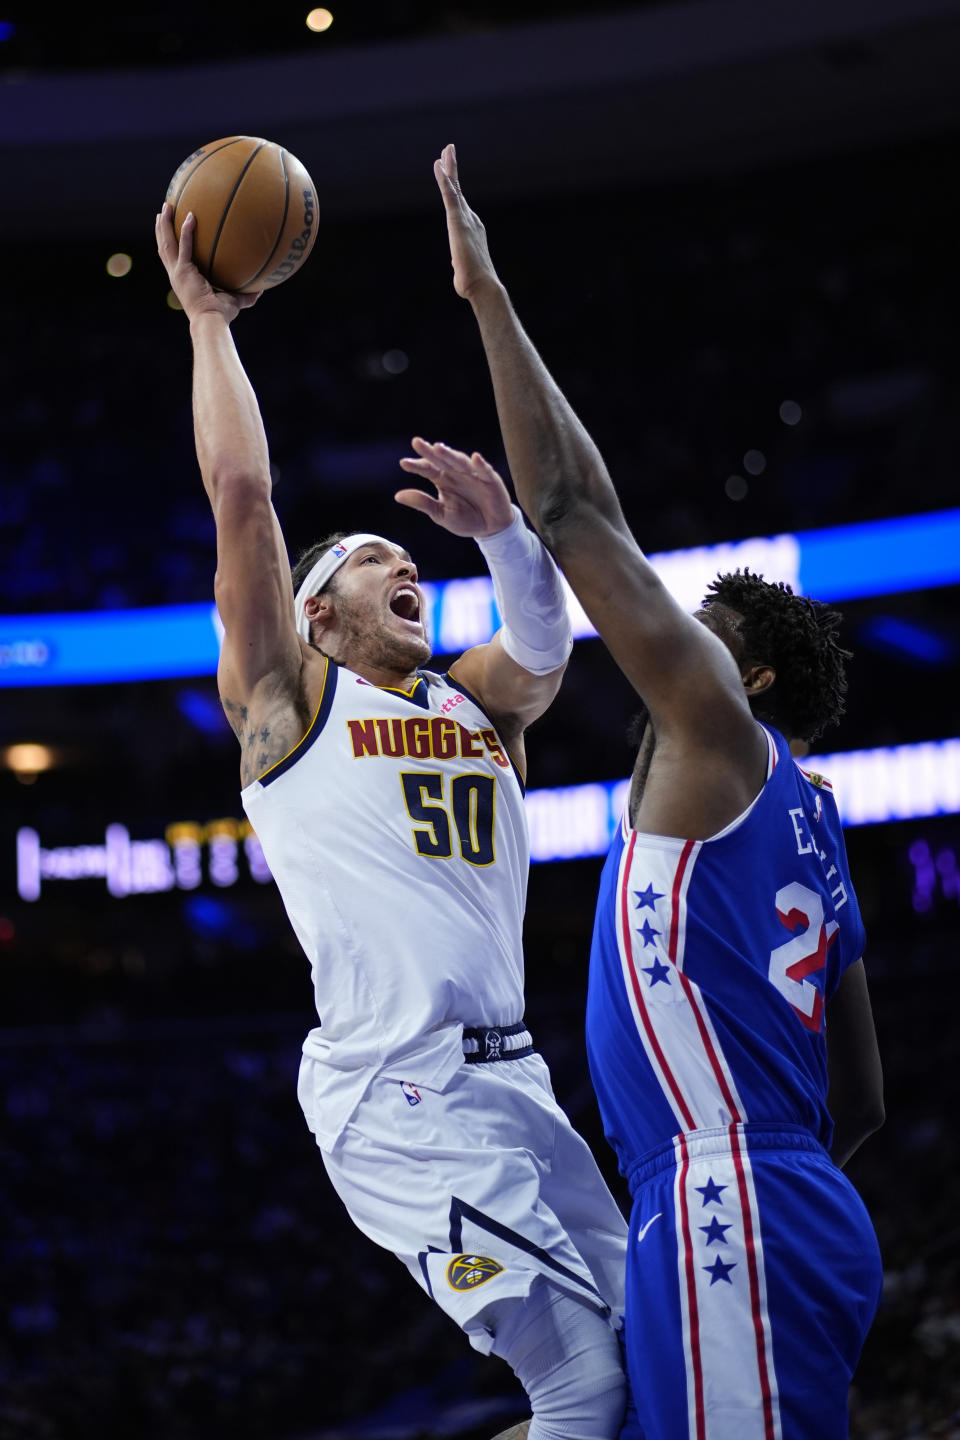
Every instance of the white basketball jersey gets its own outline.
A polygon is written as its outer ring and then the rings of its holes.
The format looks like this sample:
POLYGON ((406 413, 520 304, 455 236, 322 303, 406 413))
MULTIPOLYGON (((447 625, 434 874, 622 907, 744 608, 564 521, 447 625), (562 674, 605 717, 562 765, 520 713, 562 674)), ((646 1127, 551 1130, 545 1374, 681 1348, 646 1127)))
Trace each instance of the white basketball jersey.
POLYGON ((522 927, 529 857, 522 785, 496 731, 476 701, 444 676, 422 671, 410 692, 379 688, 329 661, 320 704, 308 732, 288 756, 242 791, 242 800, 311 968, 320 1026, 309 1034, 303 1052, 322 1067, 307 1117, 321 1141, 333 1142, 376 1070, 414 1084, 441 1090, 462 1062, 462 1026, 515 1023, 523 1014, 522 927))

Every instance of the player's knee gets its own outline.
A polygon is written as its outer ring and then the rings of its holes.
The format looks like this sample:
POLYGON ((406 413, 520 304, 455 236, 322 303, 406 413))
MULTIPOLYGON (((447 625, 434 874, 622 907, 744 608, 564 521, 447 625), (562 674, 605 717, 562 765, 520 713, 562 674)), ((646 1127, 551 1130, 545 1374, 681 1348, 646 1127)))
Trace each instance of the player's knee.
POLYGON ((617 1440, 626 1405, 626 1385, 617 1338, 606 1319, 593 1308, 545 1282, 537 1282, 525 1301, 519 1301, 499 1316, 492 1350, 509 1363, 526 1390, 533 1413, 528 1440, 617 1440))

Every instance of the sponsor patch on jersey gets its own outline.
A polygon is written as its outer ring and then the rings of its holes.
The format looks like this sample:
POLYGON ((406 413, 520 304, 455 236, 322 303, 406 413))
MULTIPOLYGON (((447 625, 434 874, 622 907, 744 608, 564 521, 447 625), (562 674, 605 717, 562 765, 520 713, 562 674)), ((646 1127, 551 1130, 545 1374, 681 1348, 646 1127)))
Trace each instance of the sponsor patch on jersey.
POLYGON ((462 1292, 476 1288, 503 1271, 504 1267, 492 1258, 473 1254, 459 1254, 451 1260, 447 1268, 447 1279, 452 1289, 462 1292))
POLYGON ((401 1088, 408 1105, 413 1106, 417 1105, 422 1102, 422 1097, 418 1089, 411 1082, 401 1082, 401 1088))

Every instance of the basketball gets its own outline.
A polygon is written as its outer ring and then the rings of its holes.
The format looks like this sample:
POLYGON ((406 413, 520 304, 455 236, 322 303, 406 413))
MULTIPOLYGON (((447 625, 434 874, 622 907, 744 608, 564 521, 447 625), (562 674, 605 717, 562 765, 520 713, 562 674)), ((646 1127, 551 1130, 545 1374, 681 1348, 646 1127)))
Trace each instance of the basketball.
POLYGON ((239 293, 248 293, 276 287, 298 271, 310 253, 316 236, 316 197, 309 173, 297 158, 275 142, 248 136, 232 136, 208 143, 190 154, 175 171, 166 193, 178 242, 183 221, 191 210, 196 218, 193 261, 216 288, 239 293))

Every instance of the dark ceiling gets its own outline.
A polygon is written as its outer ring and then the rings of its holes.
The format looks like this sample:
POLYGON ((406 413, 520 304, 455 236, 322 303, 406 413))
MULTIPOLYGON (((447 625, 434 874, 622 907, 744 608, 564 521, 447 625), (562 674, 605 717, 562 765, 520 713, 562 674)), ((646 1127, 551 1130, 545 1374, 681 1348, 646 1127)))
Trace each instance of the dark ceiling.
POLYGON ((289 22, 281 16, 252 52, 237 26, 159 12, 82 30, 23 21, 0 49, 0 161, 6 180, 0 239, 124 232, 151 218, 172 169, 197 145, 230 133, 261 134, 285 144, 308 165, 329 216, 402 213, 434 204, 428 160, 451 138, 470 157, 474 194, 512 196, 726 173, 852 147, 954 131, 960 124, 960 0, 810 0, 802 6, 770 6, 766 0, 690 0, 676 4, 611 6, 585 16, 568 4, 459 6, 386 4, 371 18, 338 18, 328 35, 311 36, 302 22, 305 4, 289 22))

